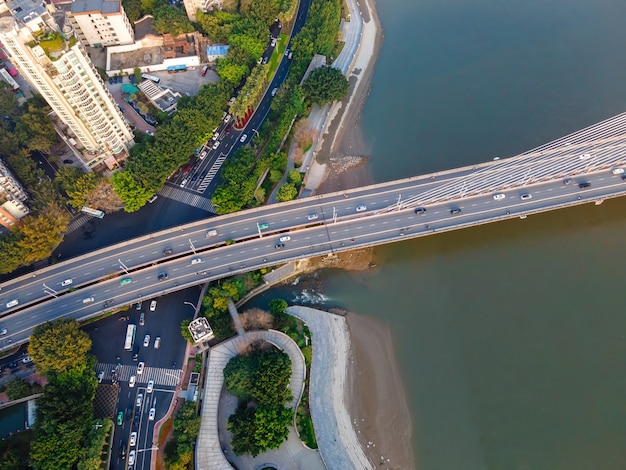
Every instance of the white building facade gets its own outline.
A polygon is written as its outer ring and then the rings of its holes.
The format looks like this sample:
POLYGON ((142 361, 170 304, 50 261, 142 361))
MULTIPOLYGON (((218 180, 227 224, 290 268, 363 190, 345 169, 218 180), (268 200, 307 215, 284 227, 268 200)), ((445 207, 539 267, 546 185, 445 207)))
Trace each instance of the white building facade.
POLYGON ((29 214, 30 210, 25 204, 29 196, 24 189, 4 163, 0 159, 0 225, 9 228, 19 223, 20 219, 29 214))
POLYGON ((72 28, 66 26, 62 34, 49 28, 44 35, 34 35, 33 31, 11 16, 0 17, 0 38, 11 61, 20 71, 25 79, 42 95, 58 118, 68 127, 71 138, 76 142, 76 146, 86 164, 91 168, 104 163, 110 168, 115 168, 120 160, 126 158, 129 148, 134 144, 133 135, 110 94, 89 58, 82 44, 77 39, 72 28))
POLYGON ((80 41, 93 47, 103 47, 115 45, 134 44, 134 31, 125 13, 120 0, 77 0, 71 3, 70 14, 68 18, 70 23, 75 30, 80 41))

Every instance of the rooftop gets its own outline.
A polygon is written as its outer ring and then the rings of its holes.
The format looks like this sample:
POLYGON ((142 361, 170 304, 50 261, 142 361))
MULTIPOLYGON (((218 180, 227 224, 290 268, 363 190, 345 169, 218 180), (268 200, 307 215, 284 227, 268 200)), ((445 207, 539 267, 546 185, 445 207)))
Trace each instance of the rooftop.
POLYGON ((103 14, 117 13, 121 11, 120 0, 75 0, 71 5, 71 12, 74 14, 81 14, 95 12, 100 12, 103 14))

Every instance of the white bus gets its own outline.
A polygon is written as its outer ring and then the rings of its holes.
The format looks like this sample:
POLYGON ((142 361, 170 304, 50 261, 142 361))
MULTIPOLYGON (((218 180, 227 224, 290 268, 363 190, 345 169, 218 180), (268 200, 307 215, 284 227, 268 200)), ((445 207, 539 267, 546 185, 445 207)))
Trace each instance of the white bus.
POLYGON ((81 212, 83 212, 95 217, 102 219, 104 217, 105 213, 104 211, 99 210, 87 207, 88 206, 83 206, 81 210, 81 212))
POLYGON ((142 76, 143 79, 150 80, 157 84, 160 83, 161 79, 158 77, 145 73, 143 73, 142 76))
POLYGON ((133 347, 135 338, 136 330, 136 326, 135 324, 132 324, 128 325, 127 330, 124 348, 127 351, 131 351, 133 347))

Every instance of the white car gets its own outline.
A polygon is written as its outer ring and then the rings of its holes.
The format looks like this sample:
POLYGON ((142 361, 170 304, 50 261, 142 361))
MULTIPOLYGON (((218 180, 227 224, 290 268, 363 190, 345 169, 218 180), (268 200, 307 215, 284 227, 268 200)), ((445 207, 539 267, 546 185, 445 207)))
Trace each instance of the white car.
POLYGON ((155 408, 151 408, 149 411, 149 421, 154 421, 156 412, 155 408))
POLYGON ((32 362, 32 358, 29 356, 25 356, 22 360, 23 363, 26 364, 32 362))
POLYGON ((291 237, 287 235, 285 236, 280 237, 279 241, 281 242, 285 242, 291 240, 291 237))
POLYGON ((319 214, 311 214, 307 216, 307 220, 310 221, 317 220, 319 216, 317 215, 319 214))
POLYGON ((147 393, 152 393, 154 385, 154 381, 150 379, 147 385, 147 393))
POLYGON ((137 432, 132 432, 130 436, 129 446, 132 447, 136 445, 137 436, 137 432))
POLYGON ((144 347, 148 347, 150 343, 150 336, 148 333, 144 338, 143 345, 144 347))
POLYGON ((247 138, 247 134, 243 134, 240 139, 240 142, 244 143, 245 142, 247 138))
POLYGON ((612 170, 612 174, 614 174, 615 175, 624 173, 624 169, 622 168, 616 168, 612 170))
POLYGON ((503 193, 496 193, 498 194, 494 194, 493 197, 494 200, 501 200, 505 199, 506 195, 503 193))
POLYGON ((136 378, 136 376, 134 375, 132 375, 129 380, 129 387, 131 387, 131 388, 135 386, 136 378))
POLYGON ((141 393, 137 395, 136 404, 137 407, 141 407, 143 397, 143 393, 142 395, 141 393))
POLYGON ((272 97, 275 96, 278 90, 278 88, 274 88, 271 92, 271 95, 272 97))
POLYGON ((135 451, 133 450, 129 452, 128 459, 128 463, 129 467, 133 465, 135 461, 135 451))
POLYGON ((154 301, 151 301, 150 306, 150 311, 154 312, 156 310, 157 304, 156 300, 152 300, 154 301))
POLYGON ((200 258, 195 258, 191 260, 191 264, 193 265, 198 264, 202 262, 202 259, 200 258))
POLYGON ((220 146, 221 142, 218 140, 213 144, 212 149, 215 150, 220 146))
POLYGON ((6 308, 10 308, 15 306, 19 304, 19 303, 18 299, 13 299, 6 304, 6 308))
POLYGON ((367 210, 367 207, 364 205, 360 205, 356 207, 356 212, 362 212, 367 210))
POLYGON ((532 198, 532 195, 528 193, 524 193, 526 194, 522 194, 520 197, 521 200, 527 200, 532 198))
POLYGON ((590 153, 587 153, 583 154, 579 157, 581 160, 585 160, 591 158, 592 155, 590 153))
POLYGON ((63 281, 62 282, 61 284, 63 287, 71 285, 73 281, 72 279, 67 279, 63 281))
POLYGON ((159 349, 160 348, 161 338, 157 336, 155 339, 154 346, 155 349, 159 349))
POLYGON ((98 379, 98 383, 101 383, 104 377, 105 373, 104 371, 100 371, 97 377, 98 379))
POLYGON ((145 363, 143 362, 139 362, 137 366, 137 375, 141 375, 143 372, 145 365, 145 363))
POLYGON ((183 186, 184 188, 188 180, 186 177, 185 180, 184 178, 180 185, 181 189, 183 186))

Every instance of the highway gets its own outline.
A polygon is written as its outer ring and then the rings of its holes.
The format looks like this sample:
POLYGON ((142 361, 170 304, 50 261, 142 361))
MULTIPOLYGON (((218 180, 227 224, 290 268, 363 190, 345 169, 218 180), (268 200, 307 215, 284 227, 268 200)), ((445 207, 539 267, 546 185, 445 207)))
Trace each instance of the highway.
MULTIPOLYGON (((7 328, 8 332, 1 340, 1 348, 26 341, 33 327, 48 320, 61 317, 86 318, 110 309, 238 273, 295 259, 392 242, 531 214, 626 194, 626 184, 621 175, 612 173, 626 163, 626 115, 621 115, 596 125, 602 127, 589 135, 602 137, 574 143, 577 138, 574 133, 563 144, 562 139, 538 152, 528 152, 520 156, 418 177, 272 205, 200 221, 127 241, 39 270, 34 277, 26 276, 3 283, 0 292, 0 329, 7 328), (599 132, 616 121, 623 122, 622 135, 608 135, 599 132), (275 249, 280 237, 289 234, 282 249, 275 249), (72 278, 71 286, 62 287, 61 282, 72 278), (7 309, 6 304, 17 299, 19 304, 7 309), (416 215, 415 208, 426 208, 426 213, 416 215), (133 281, 120 286, 120 279, 129 278, 133 281), (494 200, 494 194, 504 194, 504 199, 494 200), (161 273, 167 273, 167 279, 157 280, 161 273), (217 235, 206 237, 210 230, 216 230, 217 235), (201 263, 191 264, 193 258, 201 258, 201 263), (579 183, 590 183, 590 187, 580 188, 579 183), (362 212, 355 211, 358 206, 367 206, 362 212), (530 194, 532 198, 520 199, 523 194, 530 194), (451 209, 460 209, 460 213, 453 215, 451 209), (89 298, 95 299, 93 303, 82 303, 89 298), (227 246, 226 241, 238 241, 227 246), (164 256, 167 249, 173 252, 164 256)), ((589 128, 579 132, 589 134, 589 128)))

